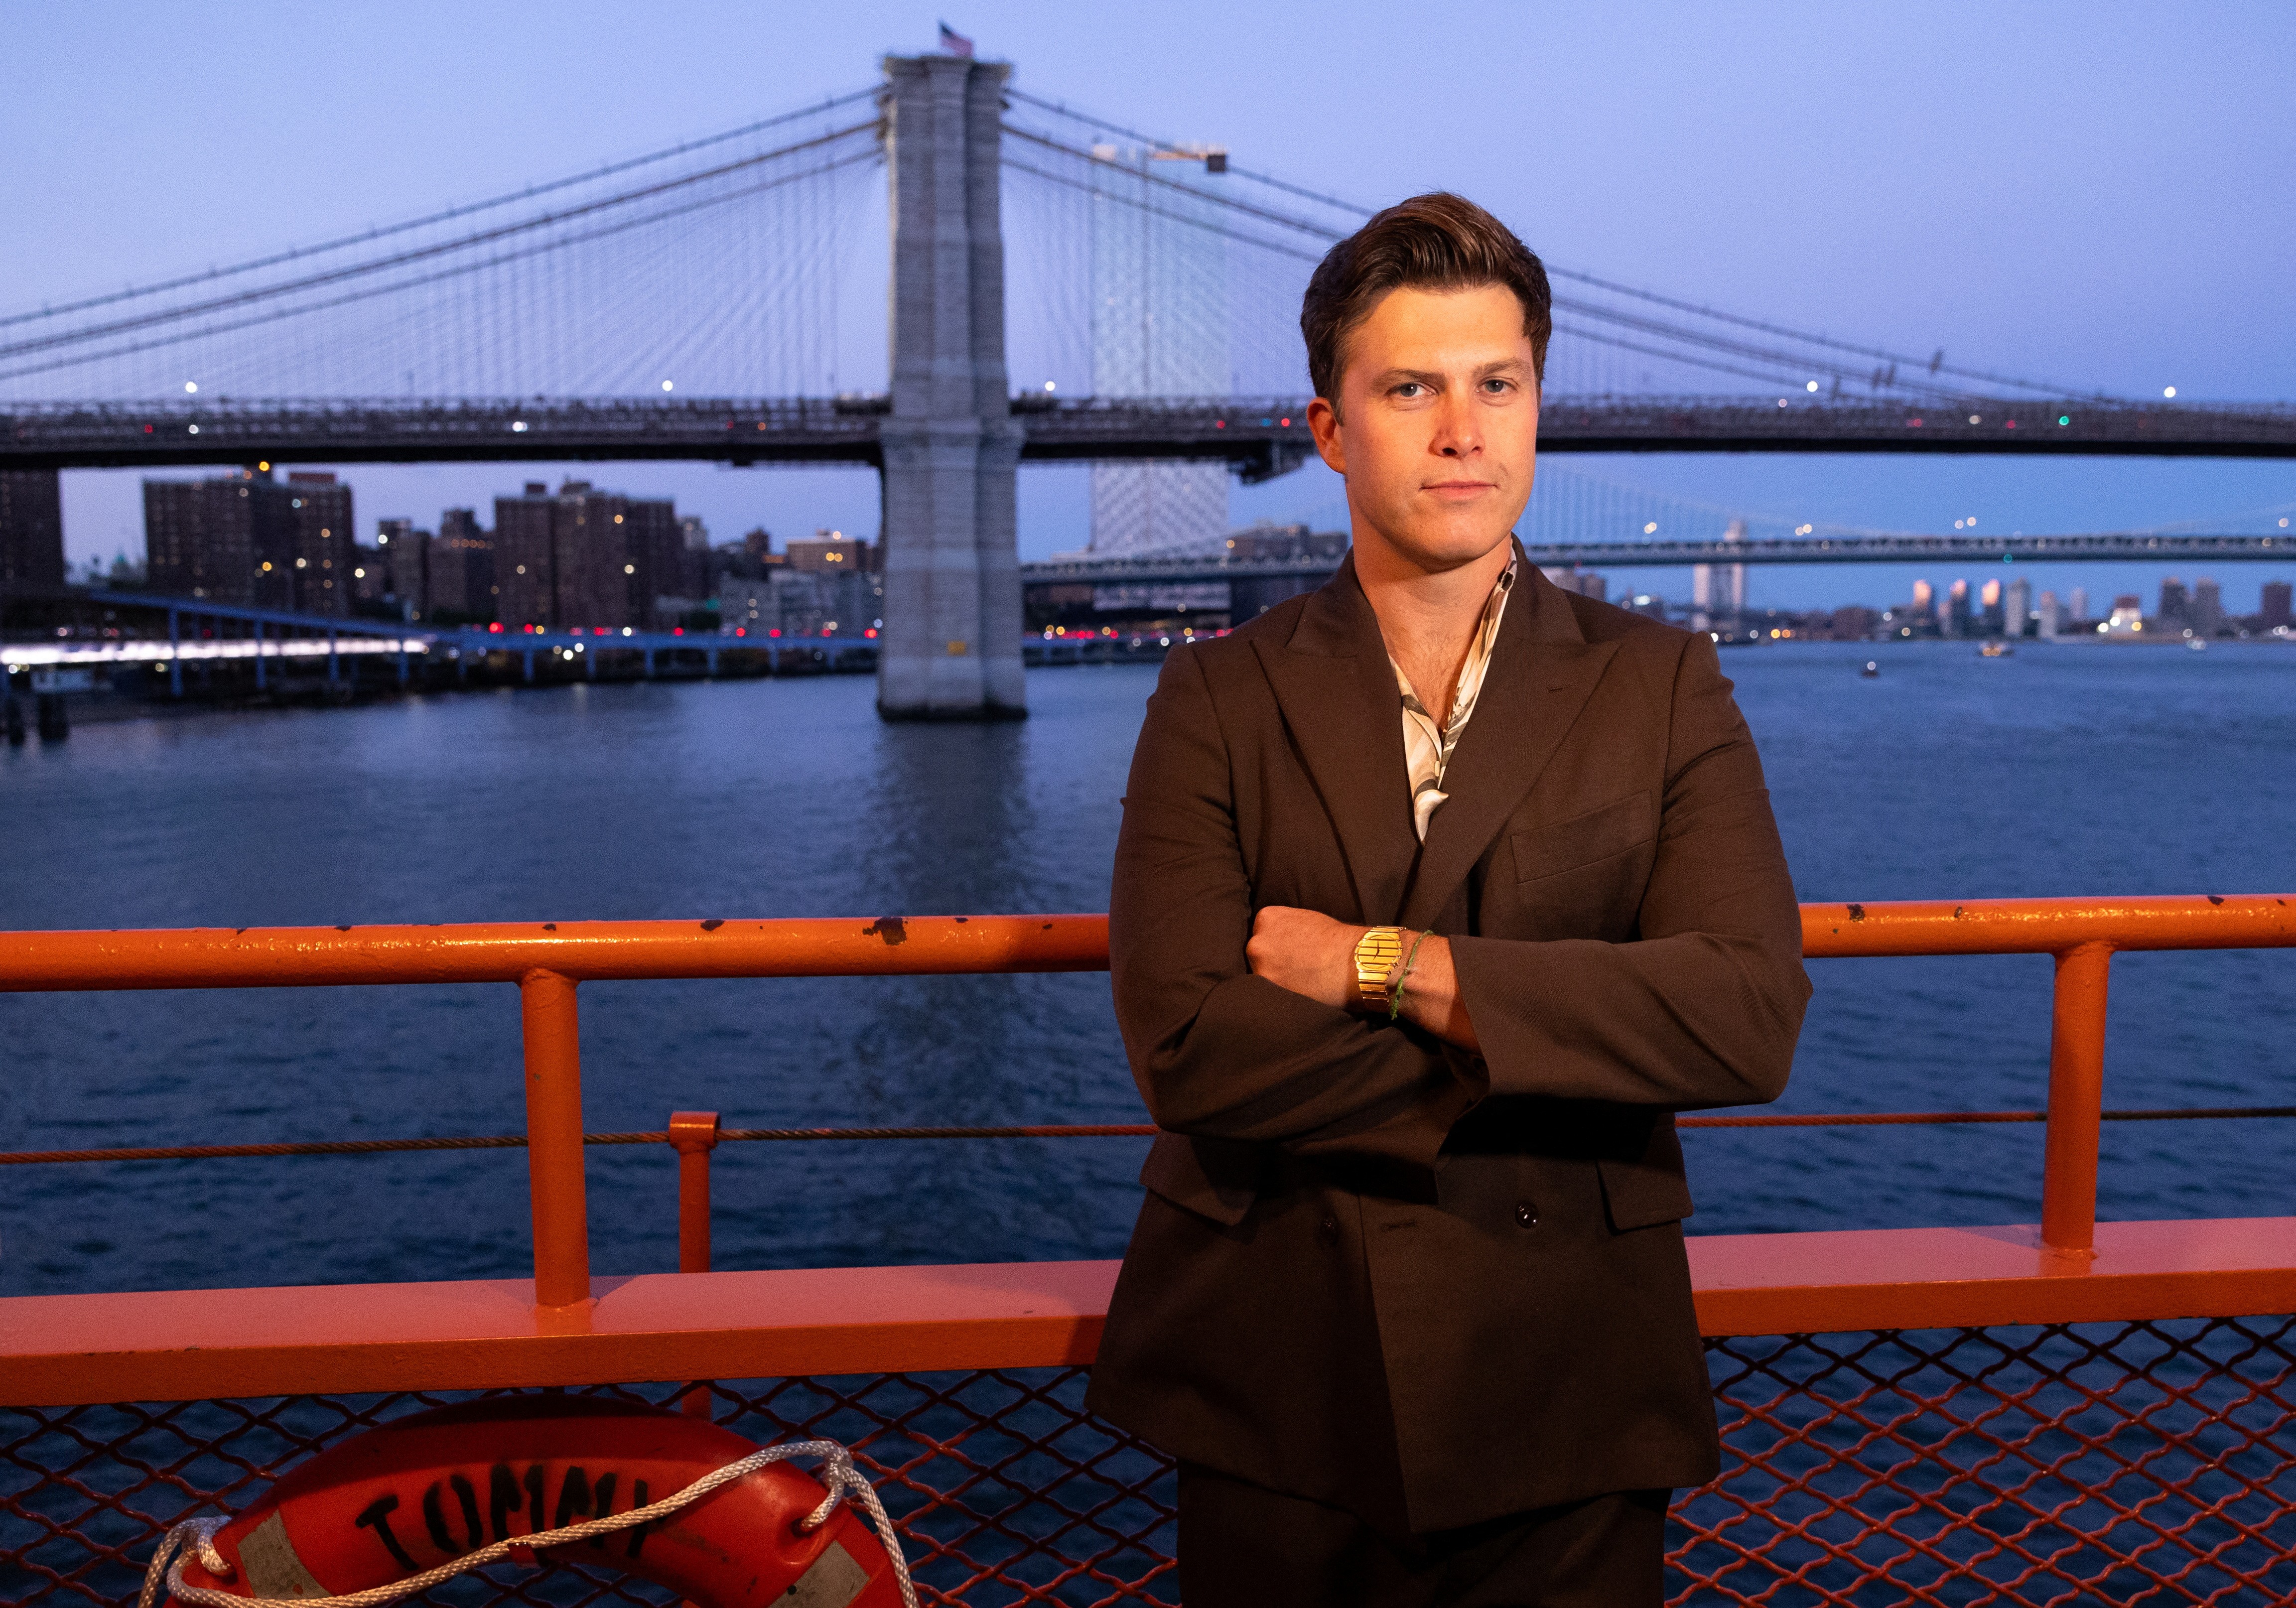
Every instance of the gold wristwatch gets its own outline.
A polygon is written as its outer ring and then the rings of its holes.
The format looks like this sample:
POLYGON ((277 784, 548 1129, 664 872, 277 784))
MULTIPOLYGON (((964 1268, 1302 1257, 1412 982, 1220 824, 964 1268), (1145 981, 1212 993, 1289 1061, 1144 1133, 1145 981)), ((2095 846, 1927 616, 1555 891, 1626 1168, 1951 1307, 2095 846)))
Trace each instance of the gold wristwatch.
POLYGON ((1356 1009, 1386 1014, 1391 1005, 1390 988, 1392 976, 1403 959, 1405 932, 1394 925, 1370 928, 1358 940, 1353 951, 1355 973, 1353 1003, 1356 1009))

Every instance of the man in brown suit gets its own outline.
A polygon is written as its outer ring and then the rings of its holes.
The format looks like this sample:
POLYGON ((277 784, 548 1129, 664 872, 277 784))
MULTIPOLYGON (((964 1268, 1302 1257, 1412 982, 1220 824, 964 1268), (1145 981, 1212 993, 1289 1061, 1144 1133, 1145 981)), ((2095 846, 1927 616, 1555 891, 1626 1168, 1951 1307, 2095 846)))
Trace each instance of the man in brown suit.
POLYGON ((1461 198, 1436 193, 1388 209, 1325 258, 1304 307, 1319 450, 1347 480, 1354 550, 1328 587, 1168 658, 1137 742, 1114 872, 1110 941, 1119 1025, 1159 1134, 1142 1177, 1148 1191, 1111 1309, 1089 1403, 1180 1460, 1180 1592, 1188 1605, 1659 1604, 1668 1493, 1713 1477, 1718 1448, 1679 1227, 1691 1210, 1674 1112, 1775 1098, 1784 1087, 1807 997, 1795 903, 1755 751, 1709 638, 1560 590, 1529 564, 1511 534, 1529 495, 1550 301, 1543 267, 1502 224, 1461 198))

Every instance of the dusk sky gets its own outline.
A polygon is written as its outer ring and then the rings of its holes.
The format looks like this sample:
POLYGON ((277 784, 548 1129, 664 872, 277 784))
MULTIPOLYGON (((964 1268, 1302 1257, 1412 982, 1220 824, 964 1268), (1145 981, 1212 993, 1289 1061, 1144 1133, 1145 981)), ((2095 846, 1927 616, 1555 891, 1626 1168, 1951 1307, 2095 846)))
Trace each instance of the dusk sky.
MULTIPOLYGON (((1169 138, 1225 144, 1240 164, 1372 204, 1443 185, 1488 203, 1552 262, 1797 327, 2117 395, 2296 400, 2296 11, 2285 5, 1563 6, 1242 5, 1173 0, 1151 7, 645 4, 12 6, 0 90, 0 314, 226 261, 558 176, 871 83, 880 53, 931 48, 939 16, 1015 68, 1016 85, 1169 138)), ((1974 514, 1987 531, 2138 529, 2296 509, 2296 464, 2251 462, 1572 455, 1569 466, 1711 505, 1850 525, 1937 531, 1974 514)), ((873 532, 877 491, 868 472, 611 464, 572 470, 622 490, 675 496, 725 540, 759 522, 785 536, 824 525, 873 532)), ((378 517, 477 505, 545 472, 532 465, 349 467, 365 537, 378 517)), ((81 472, 66 477, 68 543, 75 561, 142 549, 136 475, 81 472)), ((1084 471, 1022 471, 1024 554, 1083 544, 1084 471)), ((1866 570, 1759 573, 1756 602, 1807 604, 1901 598, 1913 572, 1866 570)), ((1337 486, 1317 468, 1234 496, 1234 516, 1336 520, 1337 486)), ((2038 583, 2149 590, 2158 572, 2081 566, 2038 583)), ((2222 572, 2227 605, 2252 609, 2261 570, 2222 572)))

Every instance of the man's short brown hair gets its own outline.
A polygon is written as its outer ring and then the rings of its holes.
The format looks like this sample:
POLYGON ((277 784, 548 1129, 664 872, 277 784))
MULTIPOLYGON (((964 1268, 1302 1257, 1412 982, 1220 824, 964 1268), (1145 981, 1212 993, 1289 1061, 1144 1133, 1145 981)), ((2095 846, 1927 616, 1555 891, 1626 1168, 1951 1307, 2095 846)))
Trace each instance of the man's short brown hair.
POLYGON ((1301 324, 1315 393, 1338 407, 1343 341, 1388 291, 1406 286, 1448 291, 1499 284, 1513 290, 1524 307, 1524 332, 1532 343, 1535 373, 1543 385, 1545 358, 1552 328, 1550 287, 1542 262, 1504 224, 1482 208, 1454 193, 1434 192, 1413 197, 1377 213, 1359 231, 1331 248, 1312 276, 1302 304, 1301 324))

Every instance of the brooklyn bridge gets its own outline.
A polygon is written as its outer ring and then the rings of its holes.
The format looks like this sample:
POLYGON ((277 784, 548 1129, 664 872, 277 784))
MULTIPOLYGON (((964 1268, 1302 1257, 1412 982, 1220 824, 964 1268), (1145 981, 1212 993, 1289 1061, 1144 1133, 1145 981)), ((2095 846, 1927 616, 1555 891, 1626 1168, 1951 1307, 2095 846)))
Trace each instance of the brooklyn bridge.
MULTIPOLYGON (((990 718, 1022 712, 1022 569, 1016 552, 1016 472, 1024 462, 1173 467, 1261 482, 1309 457, 1296 307, 1313 263, 1368 214, 1360 205, 1232 161, 1224 149, 1152 136, 1018 88, 1010 64, 929 54, 885 57, 878 82, 718 135, 358 234, 0 316, 0 472, 212 464, 686 459, 736 465, 856 464, 882 476, 884 629, 877 644, 880 710, 890 718, 990 718)), ((1554 265, 1557 324, 1540 432, 1547 452, 1872 453, 2296 456, 2296 407, 2128 397, 1824 334, 1554 265)), ((2281 556, 2286 536, 2228 533, 1999 538, 1795 530, 1732 545, 1594 515, 1538 543, 1540 562, 1614 565, 2016 557, 2019 542, 2059 558, 2281 556)), ((1095 551, 1027 570, 1029 579, 1182 582, 1242 573, 1216 554, 1095 544, 1095 551)), ((393 627, 390 652, 422 645, 393 627)))

